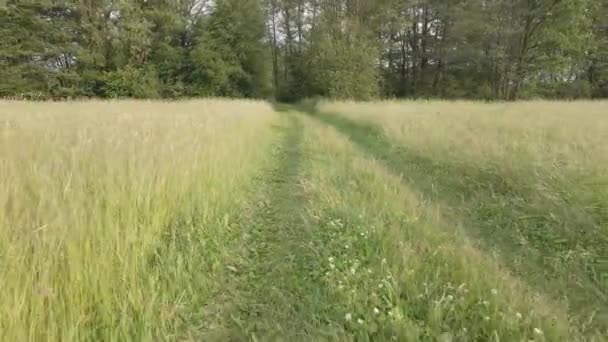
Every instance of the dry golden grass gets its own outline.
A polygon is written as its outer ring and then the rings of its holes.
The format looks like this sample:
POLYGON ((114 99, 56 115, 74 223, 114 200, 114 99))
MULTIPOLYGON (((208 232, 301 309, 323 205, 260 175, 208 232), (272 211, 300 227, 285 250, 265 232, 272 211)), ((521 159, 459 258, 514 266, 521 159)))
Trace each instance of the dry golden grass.
POLYGON ((238 213, 252 176, 264 165, 271 137, 270 128, 276 117, 271 107, 261 102, 207 100, 176 103, 134 101, 112 102, 42 103, 0 102, 0 289, 0 341, 54 340, 144 340, 152 338, 177 338, 185 333, 193 306, 201 306, 221 280, 223 253, 236 233, 231 231, 231 222, 238 213))
POLYGON ((320 111, 343 114, 355 120, 364 120, 381 125, 389 136, 424 154, 455 155, 464 162, 477 164, 491 161, 500 164, 504 168, 527 168, 539 165, 553 165, 571 171, 594 169, 608 170, 608 146, 605 142, 608 137, 608 102, 603 101, 573 102, 538 101, 511 103, 484 103, 463 101, 388 101, 376 103, 328 102, 320 104, 320 111))

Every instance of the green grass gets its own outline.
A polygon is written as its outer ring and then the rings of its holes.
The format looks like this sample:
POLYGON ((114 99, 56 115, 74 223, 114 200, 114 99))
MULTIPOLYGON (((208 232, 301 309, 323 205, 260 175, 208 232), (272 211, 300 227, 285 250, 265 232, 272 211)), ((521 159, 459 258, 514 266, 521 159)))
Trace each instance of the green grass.
MULTIPOLYGON (((509 143, 500 146, 491 140, 494 127, 489 124, 486 128, 491 134, 480 132, 464 146, 438 123, 437 128, 445 136, 428 131, 435 139, 428 139, 425 147, 416 143, 404 144, 414 138, 401 135, 406 131, 421 137, 433 126, 425 127, 417 121, 427 120, 437 124, 439 119, 431 114, 426 118, 420 114, 404 113, 401 118, 376 113, 353 115, 338 109, 341 115, 317 114, 318 118, 335 127, 348 136, 367 154, 383 161, 393 174, 398 175, 424 198, 442 206, 441 214, 445 219, 465 227, 467 234, 475 238, 486 254, 499 255, 500 262, 533 287, 547 294, 567 307, 572 318, 587 334, 606 334, 608 318, 608 185, 605 172, 607 164, 601 155, 593 155, 595 161, 587 164, 585 152, 574 154, 569 145, 576 143, 591 150, 603 148, 591 145, 602 135, 590 128, 583 140, 576 136, 578 129, 593 122, 600 127, 605 126, 605 118, 591 114, 577 118, 582 123, 560 129, 573 133, 571 138, 559 136, 551 125, 557 120, 568 120, 568 115, 546 118, 546 123, 535 123, 538 135, 556 133, 549 139, 540 138, 521 149, 501 155, 499 150, 509 143), (531 149, 538 149, 550 156, 558 150, 562 157, 544 161, 545 155, 530 154, 531 149), (450 143, 462 148, 475 148, 478 143, 483 144, 484 154, 451 148, 450 143), (410 126, 418 126, 418 132, 406 126, 399 132, 401 121, 410 126), (472 153, 476 160, 468 159, 472 153)), ((468 131, 473 131, 489 119, 480 112, 469 123, 468 131)), ((418 104, 431 113, 446 108, 443 103, 418 104)), ((503 118, 496 118, 496 127, 513 129, 515 124, 503 118)), ((458 128, 458 117, 444 116, 443 120, 458 128)), ((375 109, 385 108, 380 104, 375 109)), ((516 139, 514 132, 510 137, 516 139)))
MULTIPOLYGON (((518 124, 472 115, 453 131, 433 121, 442 134, 433 133, 425 116, 368 114, 369 110, 413 107, 434 113, 444 103, 375 105, 322 104, 317 112, 305 113, 288 106, 271 107, 257 102, 207 101, 169 104, 137 102, 62 104, 0 103, 0 241, 0 340, 39 341, 101 340, 310 341, 602 341, 606 336, 606 194, 602 184, 604 159, 598 157, 596 165, 581 157, 551 171, 546 155, 568 155, 586 148, 598 153, 603 147, 590 145, 591 137, 574 136, 572 145, 563 143, 563 132, 542 127, 562 127, 550 118, 545 123, 528 121, 544 134, 540 139, 518 124), (494 135, 500 144, 486 144, 494 135)), ((466 103, 466 109, 495 110, 480 104, 466 103)))
POLYGON ((317 157, 309 182, 310 192, 315 197, 308 203, 328 244, 323 255, 326 259, 327 283, 343 301, 343 318, 350 314, 353 319, 346 323, 348 335, 361 340, 391 340, 492 339, 498 336, 506 341, 540 337, 533 332, 538 328, 548 340, 558 340, 568 335, 577 336, 576 327, 570 327, 563 310, 542 296, 536 296, 534 292, 502 270, 492 258, 485 258, 466 237, 438 216, 435 208, 402 183, 401 179, 376 160, 361 155, 353 144, 331 129, 316 124, 316 136, 311 137, 317 157), (334 259, 335 269, 331 268, 330 258, 334 259))
POLYGON ((447 204, 445 215, 452 218, 461 219, 476 236, 484 240, 490 249, 498 249, 516 269, 530 276, 535 284, 545 289, 558 281, 556 292, 564 289, 564 285, 570 285, 570 302, 574 305, 593 308, 598 300, 606 301, 607 283, 600 276, 602 272, 600 261, 608 259, 608 240, 602 225, 597 223, 604 219, 602 211, 589 203, 577 203, 577 198, 546 198, 543 193, 538 193, 527 179, 510 178, 496 170, 471 167, 449 160, 436 160, 390 142, 377 127, 352 122, 335 116, 319 114, 319 117, 349 135, 357 145, 371 155, 385 162, 393 173, 400 175, 430 201, 441 201, 447 204), (571 263, 563 262, 557 265, 551 262, 557 259, 567 261, 569 252, 578 250, 579 246, 585 250, 579 255, 570 255, 571 263), (587 291, 579 291, 581 286, 587 291))

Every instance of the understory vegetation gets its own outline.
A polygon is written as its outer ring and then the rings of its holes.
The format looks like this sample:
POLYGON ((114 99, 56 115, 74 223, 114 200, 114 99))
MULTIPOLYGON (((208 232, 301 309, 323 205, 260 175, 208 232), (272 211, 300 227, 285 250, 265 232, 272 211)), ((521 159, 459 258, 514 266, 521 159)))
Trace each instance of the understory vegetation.
POLYGON ((608 337, 608 153, 604 142, 608 128, 605 102, 549 102, 493 103, 427 101, 362 103, 322 102, 309 108, 240 100, 201 100, 181 102, 134 101, 54 103, 0 102, 0 341, 238 340, 351 341, 601 341, 608 337))

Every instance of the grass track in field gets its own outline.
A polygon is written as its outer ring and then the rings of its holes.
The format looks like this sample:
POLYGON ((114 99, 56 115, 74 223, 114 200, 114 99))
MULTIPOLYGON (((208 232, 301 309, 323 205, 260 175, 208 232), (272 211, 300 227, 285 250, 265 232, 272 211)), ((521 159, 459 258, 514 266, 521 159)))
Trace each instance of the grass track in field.
POLYGON ((538 340, 576 340, 580 337, 576 326, 568 327, 568 320, 562 308, 524 286, 470 244, 459 230, 437 218, 434 207, 423 201, 380 163, 364 155, 345 137, 326 125, 307 119, 308 133, 306 139, 312 159, 307 170, 305 188, 308 195, 308 210, 324 246, 321 252, 325 273, 324 282, 338 300, 341 313, 333 320, 344 323, 346 340, 370 341, 395 339, 400 341, 471 340, 525 340, 531 338, 538 340), (542 337, 534 332, 537 328, 545 332, 542 337))
MULTIPOLYGON (((0 179, 0 207, 12 202, 23 187, 30 194, 46 193, 40 203, 57 208, 20 215, 14 210, 0 211, 0 246, 13 247, 12 254, 0 252, 0 284, 11 285, 0 296, 0 337, 15 340, 148 340, 263 341, 563 341, 602 340, 602 284, 598 268, 577 268, 575 263, 555 265, 549 262, 578 239, 597 255, 605 255, 603 235, 595 230, 579 238, 551 228, 545 210, 554 209, 540 198, 529 204, 531 191, 527 184, 488 169, 415 151, 372 123, 321 113, 308 116, 283 105, 278 116, 262 103, 188 102, 181 115, 164 116, 173 104, 102 105, 112 116, 81 117, 69 113, 46 125, 42 113, 34 120, 11 113, 0 128, 0 139, 13 145, 1 146, 0 172, 17 183, 0 179), (37 169, 23 168, 15 147, 22 138, 21 125, 45 134, 27 136, 37 169), (108 207, 102 203, 86 211, 87 184, 98 186, 94 197, 115 205, 108 207), (44 278, 34 279, 20 268, 16 256, 35 258, 32 268, 44 278), (54 211, 66 216, 45 228, 30 229, 28 220, 47 220, 54 211), (74 165, 43 158, 43 152, 55 145, 72 152, 54 153, 74 165), (55 173, 54 182, 35 190, 25 181, 47 177, 55 173), (52 248, 58 233, 70 254, 66 256, 52 248), (238 115, 197 115, 202 103, 210 113, 230 111, 238 115), (519 245, 512 229, 525 233, 529 245, 519 245), (28 236, 35 236, 45 249, 34 250, 28 236), (560 299, 568 295, 569 309, 549 296, 560 299), (83 226, 78 221, 86 218, 102 221, 83 226), (14 305, 21 297, 33 301, 21 307, 14 305), (119 132, 114 117, 129 125, 119 132), (243 116, 250 109, 257 109, 259 116, 243 116), (585 320, 594 308, 599 308, 593 320, 585 320), (79 171, 73 181, 65 176, 71 171, 79 171), (104 154, 86 153, 91 146, 104 154), (114 174, 97 164, 113 166, 114 174), (14 254, 17 245, 28 253, 14 254), (506 263, 517 275, 500 266, 506 263)), ((555 219, 567 222, 563 228, 603 219, 601 211, 590 211, 588 221, 568 219, 568 212, 557 212, 555 219)), ((35 210, 24 202, 19 204, 25 210, 35 210)))
MULTIPOLYGON (((282 127, 283 141, 277 148, 275 167, 263 178, 257 207, 240 228, 248 236, 243 240, 244 252, 233 265, 234 276, 228 282, 219 307, 220 320, 204 337, 208 340, 381 341, 385 340, 418 341, 485 339, 510 339, 563 340, 569 335, 568 324, 561 310, 528 291, 477 252, 460 237, 436 225, 396 177, 358 151, 347 139, 332 128, 295 113, 285 114, 286 125, 282 127)), ((577 340, 578 334, 574 329, 571 333, 572 340, 577 340)))
POLYGON ((222 308, 221 321, 205 337, 215 340, 258 340, 262 341, 291 340, 309 341, 330 338, 334 331, 327 327, 326 313, 333 310, 331 297, 321 281, 322 274, 318 254, 319 242, 315 226, 309 224, 304 207, 304 194, 301 187, 303 160, 305 153, 302 140, 304 128, 297 113, 284 113, 284 124, 279 127, 283 138, 274 155, 276 167, 268 172, 261 180, 261 190, 255 208, 241 228, 246 235, 243 243, 245 247, 237 265, 233 267, 234 274, 228 285, 224 300, 228 303, 222 308))
POLYGON ((539 289, 567 302, 572 313, 588 333, 595 334, 599 332, 608 333, 608 287, 604 260, 608 260, 608 241, 604 231, 596 228, 603 218, 600 211, 590 211, 588 216, 577 215, 540 198, 526 184, 484 169, 452 163, 448 160, 437 160, 421 154, 388 138, 381 128, 372 123, 358 122, 336 114, 314 113, 315 117, 339 130, 347 136, 364 152, 371 157, 381 160, 390 170, 423 195, 428 200, 444 204, 441 213, 446 219, 461 223, 474 236, 481 239, 483 247, 488 253, 499 252, 503 261, 514 271, 539 289), (593 254, 593 258, 583 263, 559 263, 557 267, 551 260, 560 259, 561 253, 574 249, 580 244, 593 254), (520 233, 529 242, 523 246, 518 239, 520 233))

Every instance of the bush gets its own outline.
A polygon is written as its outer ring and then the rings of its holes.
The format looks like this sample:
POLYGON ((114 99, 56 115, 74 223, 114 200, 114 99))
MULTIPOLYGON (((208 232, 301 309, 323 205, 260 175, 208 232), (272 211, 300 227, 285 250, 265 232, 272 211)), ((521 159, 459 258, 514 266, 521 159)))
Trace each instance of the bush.
POLYGON ((588 81, 584 80, 578 80, 574 82, 569 82, 558 85, 557 93, 556 93, 559 98, 576 99, 588 98, 591 97, 592 90, 591 85, 588 81))
POLYGON ((105 73, 102 80, 103 84, 102 89, 102 96, 112 98, 126 97, 139 98, 154 98, 159 97, 159 93, 160 85, 156 73, 149 69, 139 69, 132 66, 127 66, 115 71, 105 73))

